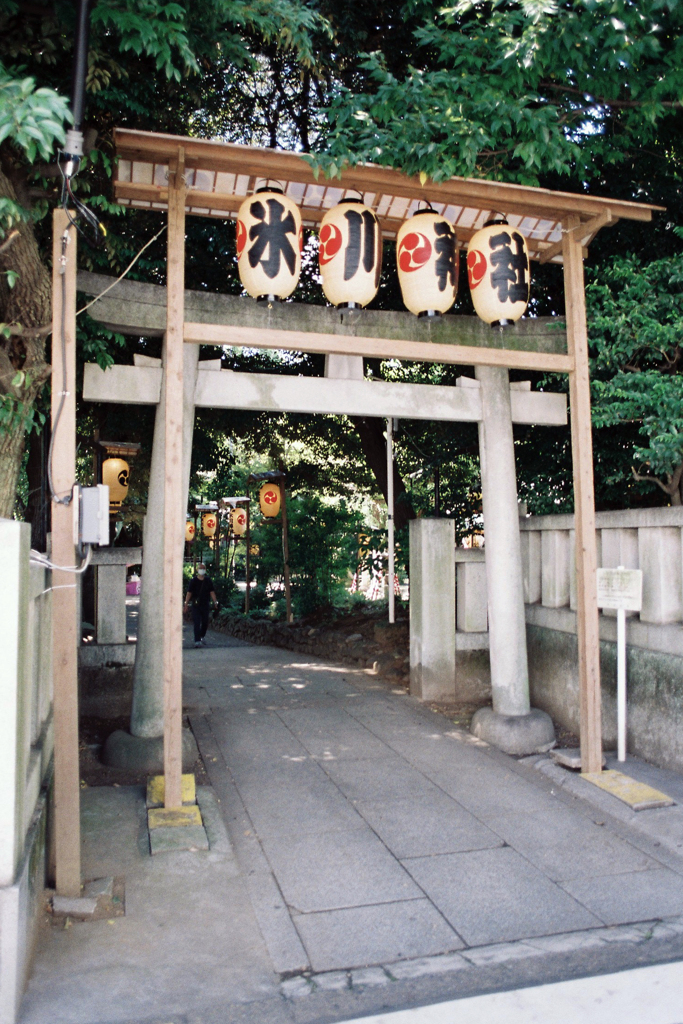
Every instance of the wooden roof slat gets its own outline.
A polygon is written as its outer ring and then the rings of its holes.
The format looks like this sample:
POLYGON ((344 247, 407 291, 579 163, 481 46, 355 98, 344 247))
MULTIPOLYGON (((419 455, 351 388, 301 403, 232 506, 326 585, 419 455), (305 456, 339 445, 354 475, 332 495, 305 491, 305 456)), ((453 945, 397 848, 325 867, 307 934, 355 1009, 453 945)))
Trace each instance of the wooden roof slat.
MULTIPOLYGON (((649 221, 653 211, 663 208, 649 204, 562 192, 505 183, 466 178, 455 178, 439 183, 428 180, 423 187, 418 180, 395 170, 369 164, 345 169, 337 187, 389 193, 396 197, 426 199, 463 205, 464 198, 471 201, 469 205, 490 208, 501 204, 503 212, 555 214, 556 218, 573 213, 589 217, 608 207, 619 218, 649 221)), ((121 129, 115 129, 115 145, 120 157, 149 163, 167 161, 177 154, 178 145, 184 146, 186 166, 210 170, 227 171, 315 184, 316 179, 308 163, 297 154, 215 141, 201 140, 121 129)), ((335 187, 332 181, 327 181, 328 187, 335 187)))

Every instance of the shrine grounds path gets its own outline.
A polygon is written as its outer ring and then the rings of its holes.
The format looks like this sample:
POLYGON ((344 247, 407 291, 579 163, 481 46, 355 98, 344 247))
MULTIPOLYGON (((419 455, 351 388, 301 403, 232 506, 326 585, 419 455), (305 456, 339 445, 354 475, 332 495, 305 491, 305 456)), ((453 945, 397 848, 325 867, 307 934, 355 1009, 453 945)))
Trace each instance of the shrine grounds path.
POLYGON ((143 790, 132 786, 83 790, 84 877, 126 876, 126 917, 45 929, 21 1017, 22 1024, 247 1024, 322 1024, 383 1011, 683 958, 683 777, 628 759, 626 771, 669 792, 677 806, 636 813, 543 757, 515 760, 474 739, 447 719, 367 671, 209 633, 207 649, 185 650, 185 703, 211 783, 198 792, 211 849, 150 855, 143 790))

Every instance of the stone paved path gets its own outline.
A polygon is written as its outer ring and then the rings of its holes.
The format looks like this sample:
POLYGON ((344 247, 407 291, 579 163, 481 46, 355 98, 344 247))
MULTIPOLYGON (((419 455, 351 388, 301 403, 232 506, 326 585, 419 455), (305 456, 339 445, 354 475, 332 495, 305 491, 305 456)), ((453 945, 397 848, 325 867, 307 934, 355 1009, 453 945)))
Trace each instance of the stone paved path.
POLYGON ((587 804, 563 793, 541 774, 479 743, 444 718, 366 673, 268 647, 197 651, 186 657, 187 702, 192 708, 192 724, 222 808, 276 970, 323 972, 383 964, 560 934, 579 933, 683 914, 683 860, 659 855, 654 843, 626 839, 587 804))
MULTIPOLYGON (((83 878, 125 877, 126 916, 44 929, 19 1024, 326 1024, 395 1009, 683 958, 683 808, 679 806, 634 814, 608 795, 544 761, 517 762, 478 742, 405 694, 363 671, 209 634, 207 647, 184 652, 185 700, 213 786, 198 790, 211 850, 150 856, 143 787, 106 787, 82 790, 83 878)), ((633 770, 662 786, 661 773, 634 762, 633 770)), ((683 797, 682 781, 669 773, 667 783, 675 799, 683 797)))

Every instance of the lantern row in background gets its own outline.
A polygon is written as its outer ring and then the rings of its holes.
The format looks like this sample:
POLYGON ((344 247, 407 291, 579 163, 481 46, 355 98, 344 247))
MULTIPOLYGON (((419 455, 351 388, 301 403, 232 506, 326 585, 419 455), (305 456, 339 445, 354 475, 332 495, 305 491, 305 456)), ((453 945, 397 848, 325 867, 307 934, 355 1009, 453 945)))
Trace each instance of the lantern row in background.
POLYGON ((468 277, 473 304, 478 317, 492 325, 503 325, 514 322, 521 318, 527 308, 530 286, 528 251, 524 237, 520 232, 510 228, 505 219, 489 222, 473 235, 469 243, 467 259, 468 277))
MULTIPOLYGON (((299 208, 281 189, 267 187, 259 189, 240 206, 237 223, 237 254, 240 279, 248 294, 257 299, 284 299, 291 295, 299 281, 303 233, 299 208)), ((319 266, 324 295, 336 308, 363 308, 378 294, 382 259, 382 233, 376 213, 360 199, 346 198, 326 213, 320 224, 319 266)), ((396 245, 398 276, 404 303, 409 310, 419 316, 435 316, 448 311, 457 299, 459 252, 454 225, 430 207, 416 212, 398 231, 396 245)), ((501 219, 489 222, 470 239, 467 259, 468 277, 475 311, 487 324, 504 325, 518 320, 526 310, 529 297, 529 260, 525 237, 501 219)))
POLYGON ((259 494, 259 501, 260 509, 264 517, 269 518, 273 518, 277 516, 280 510, 281 504, 281 495, 280 488, 277 484, 269 483, 264 483, 260 489, 259 494))
POLYGON ((109 487, 109 498, 110 514, 116 513, 121 507, 128 493, 130 471, 128 463, 120 458, 107 458, 102 463, 102 482, 109 487))

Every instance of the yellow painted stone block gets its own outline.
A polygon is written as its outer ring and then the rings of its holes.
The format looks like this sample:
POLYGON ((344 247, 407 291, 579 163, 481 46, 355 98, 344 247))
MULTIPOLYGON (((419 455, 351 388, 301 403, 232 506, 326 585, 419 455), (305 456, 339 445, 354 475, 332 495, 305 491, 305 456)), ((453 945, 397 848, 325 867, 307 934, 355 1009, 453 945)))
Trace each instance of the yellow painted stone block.
POLYGON ((628 805, 635 811, 673 805, 675 801, 667 795, 616 770, 606 770, 601 772, 591 773, 583 773, 580 777, 606 791, 628 805))
MULTIPOLYGON (((165 780, 163 775, 158 775, 149 778, 147 784, 146 805, 148 809, 151 808, 163 807, 165 798, 165 780)), ((196 803, 196 791, 195 778, 193 774, 183 774, 181 777, 181 799, 183 805, 196 803)))
POLYGON ((163 827, 182 827, 203 824, 199 808, 196 804, 175 808, 153 808, 148 811, 148 826, 150 830, 163 827))

